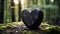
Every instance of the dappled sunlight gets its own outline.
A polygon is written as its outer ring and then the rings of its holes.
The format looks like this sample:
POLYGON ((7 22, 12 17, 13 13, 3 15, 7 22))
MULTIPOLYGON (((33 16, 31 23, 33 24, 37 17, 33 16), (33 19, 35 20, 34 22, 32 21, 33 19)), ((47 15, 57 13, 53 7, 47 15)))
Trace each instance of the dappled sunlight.
POLYGON ((23 26, 24 24, 22 21, 20 22, 13 22, 12 24, 20 26, 23 26))
POLYGON ((21 4, 24 5, 25 1, 26 0, 21 0, 21 4))
POLYGON ((54 2, 54 0, 49 0, 52 2, 54 2))
POLYGON ((25 6, 24 7, 25 3, 25 0, 21 0, 21 4, 22 10, 23 10, 25 6))
POLYGON ((18 4, 19 1, 17 0, 12 1, 16 4, 18 4))

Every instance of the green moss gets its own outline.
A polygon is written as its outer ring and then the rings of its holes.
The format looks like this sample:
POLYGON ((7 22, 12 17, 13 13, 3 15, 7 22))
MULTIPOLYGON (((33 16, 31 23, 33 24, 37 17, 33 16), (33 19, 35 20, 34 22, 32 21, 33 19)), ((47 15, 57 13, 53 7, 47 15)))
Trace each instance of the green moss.
POLYGON ((51 28, 47 30, 44 30, 49 34, 60 34, 60 28, 58 27, 54 27, 56 28, 51 28))
MULTIPOLYGON (((41 27, 42 31, 44 31, 48 34, 60 34, 60 27, 56 26, 48 25, 50 26, 46 25, 47 27, 45 28, 42 29, 41 27), (51 28, 46 29, 48 26, 49 27, 51 28)), ((17 26, 15 27, 17 27, 18 24, 8 23, 9 24, 4 24, 0 25, 0 30, 4 30, 9 28, 17 26), (15 26, 13 26, 14 24, 15 26), (13 24, 13 25, 12 26, 12 24, 13 24)), ((40 34, 40 33, 28 30, 25 30, 21 33, 24 34, 40 34)), ((45 25, 41 26, 42 27, 45 25)))

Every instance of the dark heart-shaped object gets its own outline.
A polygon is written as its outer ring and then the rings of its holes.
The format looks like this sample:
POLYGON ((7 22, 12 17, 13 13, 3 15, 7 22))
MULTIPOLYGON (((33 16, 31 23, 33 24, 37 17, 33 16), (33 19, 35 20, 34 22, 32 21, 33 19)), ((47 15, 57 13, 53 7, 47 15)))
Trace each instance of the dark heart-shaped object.
POLYGON ((30 12, 30 10, 24 9, 21 14, 22 18, 23 21, 26 26, 30 29, 37 29, 38 27, 41 23, 43 19, 43 14, 42 10, 36 9, 35 9, 30 12))

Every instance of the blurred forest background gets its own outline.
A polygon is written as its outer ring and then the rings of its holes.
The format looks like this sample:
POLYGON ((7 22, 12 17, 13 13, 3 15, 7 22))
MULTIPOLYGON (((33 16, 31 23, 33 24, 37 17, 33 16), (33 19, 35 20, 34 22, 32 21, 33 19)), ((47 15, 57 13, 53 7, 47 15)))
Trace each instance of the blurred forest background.
POLYGON ((53 34, 60 34, 60 0, 0 0, 0 34, 2 34, 2 33, 5 34, 6 32, 7 34, 9 33, 10 34, 12 33, 12 34, 19 34, 19 33, 22 34, 23 33, 23 34, 40 34, 41 33, 41 34, 43 33, 43 34, 48 33, 48 34, 52 34, 53 33, 53 34), (22 19, 21 19, 21 11, 26 8, 32 9, 31 10, 35 8, 41 8, 43 10, 43 13, 44 13, 44 18, 43 18, 43 21, 41 26, 39 26, 41 30, 35 30, 35 31, 32 31, 28 29, 26 30, 25 27, 22 26, 22 27, 20 25, 22 25, 23 22, 22 22, 22 19), (55 25, 59 25, 59 26, 55 26, 55 25), (50 25, 50 24, 53 24, 53 25, 50 25), (18 26, 16 27, 16 26, 18 26), (37 32, 39 32, 37 33, 37 32), (22 23, 21 23, 22 22, 22 23), (46 30, 47 29, 47 30, 46 30))
POLYGON ((0 0, 0 23, 5 23, 18 22, 22 21, 21 18, 21 11, 26 8, 31 8, 29 9, 38 8, 42 8, 43 10, 44 16, 43 23, 55 24, 55 22, 56 18, 60 16, 60 0, 0 0))

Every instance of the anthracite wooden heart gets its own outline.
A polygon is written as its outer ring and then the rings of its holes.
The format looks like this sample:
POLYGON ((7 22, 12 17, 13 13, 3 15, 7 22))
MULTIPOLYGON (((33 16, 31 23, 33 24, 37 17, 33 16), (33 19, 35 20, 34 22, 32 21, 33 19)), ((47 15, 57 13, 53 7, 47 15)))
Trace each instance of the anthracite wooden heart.
POLYGON ((26 26, 30 29, 37 29, 41 23, 43 19, 43 14, 42 10, 35 9, 30 12, 28 11, 30 10, 24 9, 21 14, 22 18, 23 21, 26 26))

